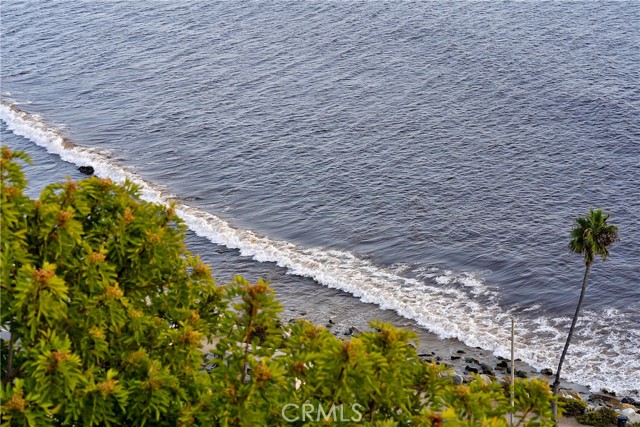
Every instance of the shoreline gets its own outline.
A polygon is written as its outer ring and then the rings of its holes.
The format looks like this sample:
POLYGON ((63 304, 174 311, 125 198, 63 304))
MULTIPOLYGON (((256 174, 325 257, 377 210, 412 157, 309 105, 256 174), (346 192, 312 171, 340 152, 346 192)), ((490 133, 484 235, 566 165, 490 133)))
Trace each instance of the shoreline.
MULTIPOLYGON (((469 346, 457 339, 442 339, 435 334, 423 328, 411 319, 407 319, 386 310, 381 310, 376 306, 376 310, 367 310, 366 315, 360 314, 356 319, 347 311, 325 306, 318 303, 314 304, 313 295, 308 295, 303 308, 291 306, 291 301, 281 300, 283 307, 282 322, 290 322, 296 319, 304 319, 325 327, 338 337, 347 339, 355 333, 369 329, 368 322, 377 319, 391 323, 397 327, 413 331, 417 335, 416 350, 420 358, 449 366, 464 380, 468 379, 472 373, 487 375, 497 380, 510 379, 510 361, 492 354, 490 350, 469 346)), ((560 388, 564 395, 578 397, 595 409, 604 406, 616 408, 625 401, 632 402, 640 409, 640 402, 637 395, 618 395, 608 390, 593 390, 588 386, 563 380, 560 388)), ((524 362, 518 359, 517 340, 516 335, 515 364, 516 378, 538 378, 551 384, 555 378, 553 368, 551 375, 545 368, 541 372, 524 362)), ((571 426, 576 420, 569 417, 571 426)))

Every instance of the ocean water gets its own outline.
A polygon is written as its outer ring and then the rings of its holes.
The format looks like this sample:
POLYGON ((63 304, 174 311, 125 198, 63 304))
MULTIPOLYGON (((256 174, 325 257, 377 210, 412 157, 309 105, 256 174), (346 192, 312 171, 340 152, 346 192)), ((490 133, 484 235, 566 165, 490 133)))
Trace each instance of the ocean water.
POLYGON ((384 2, 380 1, 248 2, 124 2, 52 1, 47 3, 2 1, 1 26, 2 101, 0 107, 2 144, 29 151, 38 164, 29 174, 35 187, 66 175, 82 178, 72 165, 93 165, 100 176, 138 181, 147 199, 176 203, 191 231, 190 242, 195 251, 206 255, 223 279, 236 272, 276 281, 284 300, 304 307, 306 295, 320 295, 328 310, 334 305, 358 318, 363 304, 345 304, 347 294, 368 303, 366 310, 389 310, 438 335, 507 355, 509 317, 517 318, 518 356, 537 368, 555 368, 578 297, 584 267, 581 257, 567 252, 572 219, 593 207, 606 209, 622 234, 608 261, 594 265, 584 310, 563 371, 567 379, 598 389, 604 387, 625 395, 640 390, 640 27, 640 2, 384 2))

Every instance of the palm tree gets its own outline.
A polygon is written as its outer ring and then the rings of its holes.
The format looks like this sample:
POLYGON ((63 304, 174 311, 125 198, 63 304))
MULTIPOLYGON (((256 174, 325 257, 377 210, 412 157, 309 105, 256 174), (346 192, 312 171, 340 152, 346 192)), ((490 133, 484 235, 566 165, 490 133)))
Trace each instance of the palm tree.
MULTIPOLYGON (((557 368, 555 381, 552 386, 554 395, 558 393, 562 366, 566 356, 582 306, 587 286, 587 282, 591 266, 596 256, 600 256, 604 262, 609 254, 609 247, 619 239, 618 230, 617 226, 606 224, 610 214, 603 214, 602 209, 594 210, 590 208, 589 214, 576 218, 576 222, 571 233, 571 240, 569 244, 569 248, 572 252, 584 255, 585 269, 580 296, 566 342, 557 368)), ((557 418, 557 410, 553 404, 554 418, 557 418)))

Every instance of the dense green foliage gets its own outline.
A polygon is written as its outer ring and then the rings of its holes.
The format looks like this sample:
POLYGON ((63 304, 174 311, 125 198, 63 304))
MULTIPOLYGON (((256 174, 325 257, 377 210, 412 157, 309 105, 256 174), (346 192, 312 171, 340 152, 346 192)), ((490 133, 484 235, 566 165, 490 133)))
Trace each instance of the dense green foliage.
POLYGON ((152 420, 163 419, 165 425, 175 425, 177 419, 189 415, 189 403, 199 401, 207 381, 201 374, 200 340, 213 334, 221 310, 222 290, 214 284, 207 267, 185 250, 183 239, 185 229, 171 209, 140 201, 133 185, 120 186, 97 178, 48 186, 36 202, 23 196, 24 178, 16 159, 25 159, 24 154, 2 149, 2 295, 2 325, 12 333, 10 343, 3 342, 3 351, 8 352, 8 363, 2 367, 4 389, 4 419, 16 425, 26 422, 32 425, 65 424, 78 419, 82 425, 118 424, 119 419, 152 420))
POLYGON ((560 397, 558 401, 559 406, 564 409, 564 414, 567 415, 576 417, 582 415, 587 411, 588 407, 587 403, 582 400, 569 397, 560 397))
MULTIPOLYGON (((47 186, 36 202, 23 195, 26 184, 19 161, 29 161, 23 153, 2 149, 1 262, 2 328, 10 332, 10 339, 2 341, 2 426, 177 426, 257 426, 362 424, 372 426, 506 426, 511 407, 503 385, 476 377, 468 384, 456 385, 446 367, 420 361, 411 343, 414 334, 383 323, 372 323, 372 330, 341 341, 324 328, 305 321, 281 324, 279 317, 280 306, 266 282, 252 284, 239 277, 226 286, 215 285, 208 267, 186 250, 184 243, 185 227, 171 208, 141 201, 134 184, 117 185, 97 177, 47 186)), ((545 381, 523 380, 515 384, 515 411, 521 426, 551 426, 550 391, 545 381)))
POLYGON ((619 240, 618 227, 607 223, 610 214, 604 214, 601 208, 596 210, 590 208, 589 213, 575 219, 576 222, 572 231, 569 246, 570 251, 584 256, 585 265, 590 265, 594 260, 598 255, 603 261, 607 259, 609 255, 609 247, 619 240))
POLYGON ((606 407, 602 407, 594 411, 587 412, 581 416, 577 417, 578 422, 582 424, 589 425, 597 427, 606 427, 617 424, 617 420, 618 414, 615 410, 606 407))

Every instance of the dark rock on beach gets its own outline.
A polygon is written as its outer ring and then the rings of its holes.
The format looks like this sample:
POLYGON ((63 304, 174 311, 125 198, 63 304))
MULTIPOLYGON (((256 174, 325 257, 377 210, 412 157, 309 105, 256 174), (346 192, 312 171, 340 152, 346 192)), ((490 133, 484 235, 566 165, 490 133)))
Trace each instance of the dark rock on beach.
POLYGON ((640 400, 634 400, 633 398, 629 397, 625 397, 621 399, 621 403, 629 404, 633 405, 637 407, 640 407, 640 400))
POLYGON ((360 331, 355 327, 351 327, 343 334, 346 336, 350 336, 354 334, 358 334, 360 331))
POLYGON ((495 376, 495 372, 492 370, 490 366, 484 363, 483 363, 479 365, 481 369, 483 374, 491 376, 495 376))
POLYGON ((93 167, 91 166, 81 166, 77 169, 82 173, 88 175, 93 175, 95 171, 93 167))
POLYGON ((553 375, 553 371, 552 370, 548 368, 545 368, 541 370, 541 374, 544 375, 549 375, 549 376, 553 375))
POLYGON ((472 373, 479 373, 479 369, 475 367, 469 366, 467 365, 465 369, 467 372, 472 373))

